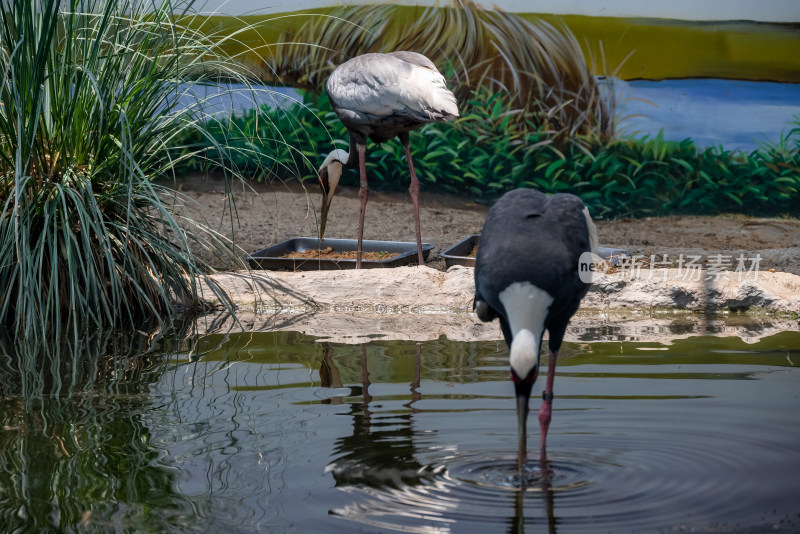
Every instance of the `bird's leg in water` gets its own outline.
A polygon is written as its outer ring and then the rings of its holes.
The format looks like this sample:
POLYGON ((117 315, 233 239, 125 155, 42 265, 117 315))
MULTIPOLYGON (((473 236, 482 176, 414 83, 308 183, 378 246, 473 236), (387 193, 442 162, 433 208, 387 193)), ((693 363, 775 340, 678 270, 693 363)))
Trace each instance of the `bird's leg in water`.
POLYGON ((546 459, 546 442, 547 434, 552 415, 553 387, 557 357, 557 352, 551 352, 550 359, 548 365, 548 371, 546 385, 543 395, 543 401, 538 416, 540 424, 540 461, 546 459))
POLYGON ((360 186, 359 193, 360 205, 359 228, 356 265, 357 270, 361 268, 362 252, 362 246, 364 227, 365 212, 368 196, 367 178, 365 161, 366 143, 357 142, 356 147, 358 154, 360 178, 360 186))
POLYGON ((416 238, 419 264, 424 265, 421 241, 420 221, 418 195, 420 188, 419 181, 414 168, 409 145, 409 136, 408 132, 401 132, 398 136, 404 148, 409 167, 411 179, 409 190, 412 199, 416 238))

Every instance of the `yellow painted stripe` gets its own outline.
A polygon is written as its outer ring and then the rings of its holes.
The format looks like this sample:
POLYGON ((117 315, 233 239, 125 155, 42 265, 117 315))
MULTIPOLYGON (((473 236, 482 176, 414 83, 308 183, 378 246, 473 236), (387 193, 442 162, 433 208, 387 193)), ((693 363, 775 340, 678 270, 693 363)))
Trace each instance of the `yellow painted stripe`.
POLYGON ((577 37, 588 57, 595 57, 597 74, 612 74, 615 68, 620 68, 618 76, 624 79, 652 79, 702 77, 800 82, 800 24, 759 23, 746 21, 728 22, 698 22, 570 16, 525 15, 528 19, 541 18, 555 24, 561 19, 577 37), (600 60, 604 53, 605 68, 600 60))
MULTIPOLYGON (((745 21, 727 22, 697 22, 654 19, 637 19, 572 15, 520 14, 530 20, 542 19, 556 25, 565 24, 576 36, 597 74, 614 74, 623 79, 655 79, 697 77, 712 77, 751 80, 765 80, 800 83, 800 23, 765 23, 745 21)), ((283 16, 277 15, 263 15, 236 17, 215 16, 198 18, 192 25, 203 28, 204 32, 220 35, 237 33, 236 41, 226 46, 229 52, 238 54, 257 70, 263 63, 259 56, 268 57, 272 52, 269 45, 277 42, 282 32, 295 32, 309 16, 320 16, 330 10, 320 9, 283 16)), ((408 6, 408 16, 417 16, 419 8, 408 6)))

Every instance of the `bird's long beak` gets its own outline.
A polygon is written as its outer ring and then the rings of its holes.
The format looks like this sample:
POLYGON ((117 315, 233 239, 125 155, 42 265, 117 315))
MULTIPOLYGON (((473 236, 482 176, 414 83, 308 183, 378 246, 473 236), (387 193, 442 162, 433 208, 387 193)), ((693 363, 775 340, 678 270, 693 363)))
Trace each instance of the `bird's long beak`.
POLYGON ((321 168, 318 174, 318 179, 322 192, 322 201, 320 219, 320 240, 324 239, 329 210, 335 190, 337 186, 342 173, 342 165, 337 162, 333 162, 330 166, 321 168))
POLYGON ((521 475, 527 459, 527 421, 529 410, 529 401, 533 385, 538 374, 538 370, 534 370, 528 377, 520 379, 512 374, 512 378, 515 385, 518 422, 518 468, 521 475))
POLYGON ((320 240, 324 239, 328 214, 330 204, 332 195, 331 195, 323 187, 322 192, 322 200, 320 220, 320 240))

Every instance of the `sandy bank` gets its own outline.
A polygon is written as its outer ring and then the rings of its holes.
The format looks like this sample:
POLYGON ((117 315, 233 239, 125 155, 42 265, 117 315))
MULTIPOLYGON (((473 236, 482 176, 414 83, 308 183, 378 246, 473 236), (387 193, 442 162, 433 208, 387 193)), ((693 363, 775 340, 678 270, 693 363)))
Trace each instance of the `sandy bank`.
MULTIPOLYGON (((344 342, 359 342, 377 336, 395 339, 427 340, 444 336, 454 340, 479 340, 502 339, 498 324, 482 324, 471 311, 474 288, 472 268, 454 267, 445 272, 426 267, 403 267, 394 269, 296 272, 219 273, 209 279, 238 310, 239 325, 225 313, 212 314, 201 320, 201 331, 287 329, 344 342)), ((797 316, 800 311, 800 276, 787 273, 753 272, 740 280, 733 272, 715 279, 703 273, 695 279, 673 269, 665 269, 651 277, 641 273, 632 277, 622 273, 599 275, 570 328, 575 335, 602 327, 621 327, 626 336, 662 331, 672 337, 671 325, 677 321, 683 333, 717 332, 755 338, 768 331, 797 329, 797 316)), ((209 286, 204 284, 204 294, 211 305, 220 309, 222 302, 209 286)), ((613 335, 621 335, 618 328, 613 335)))

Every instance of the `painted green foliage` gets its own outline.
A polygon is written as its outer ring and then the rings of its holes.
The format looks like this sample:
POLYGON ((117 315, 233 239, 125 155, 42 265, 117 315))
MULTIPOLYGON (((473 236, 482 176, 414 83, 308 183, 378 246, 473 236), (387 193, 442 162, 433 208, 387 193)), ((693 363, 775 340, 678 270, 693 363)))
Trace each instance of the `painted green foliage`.
MULTIPOLYGON (((502 96, 478 94, 463 108, 462 116, 453 124, 429 124, 410 135, 417 170, 425 189, 490 198, 517 187, 534 187, 549 193, 570 192, 579 195, 597 217, 645 216, 678 213, 711 214, 727 212, 767 215, 797 214, 800 185, 800 123, 775 144, 765 145, 749 154, 716 148, 698 149, 689 138, 680 142, 664 140, 662 136, 602 141, 596 138, 574 138, 559 146, 550 132, 529 122, 524 130, 511 124, 502 96)), ((233 165, 241 171, 263 172, 266 179, 315 179, 315 169, 333 147, 347 148, 347 133, 324 96, 320 98, 307 97, 306 105, 284 110, 263 109, 207 124, 208 132, 222 144, 238 147, 233 165), (283 136, 278 140, 272 132, 275 125, 283 136)), ((368 171, 372 188, 404 190, 408 183, 407 166, 401 145, 395 141, 368 149, 368 171)), ((356 172, 346 174, 347 184, 356 185, 356 172)))

